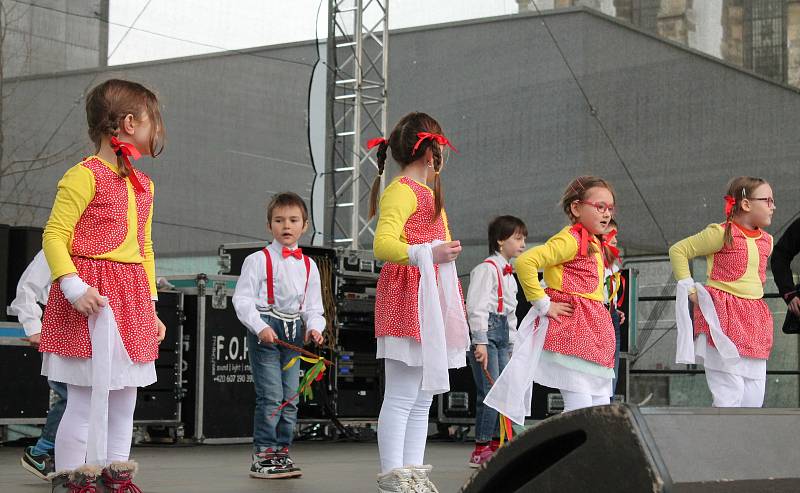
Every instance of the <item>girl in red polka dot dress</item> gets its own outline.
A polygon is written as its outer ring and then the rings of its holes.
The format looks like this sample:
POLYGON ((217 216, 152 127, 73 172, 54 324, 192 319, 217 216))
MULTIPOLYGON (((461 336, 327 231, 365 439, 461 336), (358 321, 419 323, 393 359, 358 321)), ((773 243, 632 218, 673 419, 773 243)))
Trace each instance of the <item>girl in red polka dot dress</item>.
POLYGON ((673 271, 678 282, 676 293, 676 316, 678 331, 676 363, 694 364, 696 356, 702 360, 714 407, 761 407, 764 399, 767 361, 773 344, 773 321, 771 312, 763 299, 763 286, 766 279, 766 264, 773 247, 773 237, 762 229, 770 225, 775 206, 771 187, 764 179, 743 176, 731 179, 725 199, 726 222, 712 224, 702 231, 673 245, 669 252, 673 271), (693 281, 689 267, 689 258, 706 256, 708 278, 704 286, 693 281), (694 305, 694 328, 689 315, 689 299, 694 305))
POLYGON ((55 441, 56 472, 53 482, 54 491, 91 492, 103 485, 110 491, 131 491, 136 464, 129 459, 137 387, 149 385, 156 381, 154 361, 166 330, 155 314, 156 286, 151 232, 153 201, 153 183, 147 175, 132 166, 130 159, 140 157, 140 149, 155 157, 163 146, 164 130, 157 99, 154 93, 137 83, 113 79, 96 86, 86 97, 86 108, 89 134, 97 149, 96 153, 69 169, 60 181, 51 214, 43 235, 43 249, 54 280, 43 320, 40 349, 44 353, 42 373, 51 380, 67 383, 69 400, 55 441))
POLYGON ((611 185, 602 178, 581 175, 568 185, 561 199, 561 206, 571 223, 543 244, 529 249, 516 260, 518 277, 526 297, 533 306, 520 325, 512 358, 483 402, 521 425, 530 413, 532 382, 559 389, 563 398, 565 411, 610 403, 614 375, 615 333, 610 315, 604 304, 604 262, 600 236, 605 232, 614 212, 615 197, 611 185), (539 269, 543 269, 547 288, 542 288, 538 276, 539 269))
POLYGON ((436 491, 428 476, 431 467, 422 465, 427 435, 429 410, 434 394, 449 390, 448 368, 465 367, 469 336, 463 302, 453 263, 461 250, 460 242, 451 240, 441 189, 440 174, 446 145, 452 147, 435 119, 423 113, 411 113, 400 119, 387 140, 380 138, 369 141, 368 147, 377 146, 378 176, 373 185, 371 197, 371 215, 375 214, 379 186, 389 147, 395 161, 401 166, 401 172, 385 189, 380 199, 380 211, 374 239, 374 253, 376 258, 386 261, 381 270, 376 292, 375 319, 378 358, 385 358, 385 392, 378 423, 378 441, 382 472, 378 477, 378 490, 382 492, 417 491, 436 491))

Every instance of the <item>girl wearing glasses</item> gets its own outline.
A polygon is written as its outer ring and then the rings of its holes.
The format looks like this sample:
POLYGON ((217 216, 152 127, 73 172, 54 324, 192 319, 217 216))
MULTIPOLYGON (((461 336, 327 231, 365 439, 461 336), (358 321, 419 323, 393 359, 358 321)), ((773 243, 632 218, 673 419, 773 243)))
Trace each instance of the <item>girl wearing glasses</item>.
POLYGON ((561 207, 571 222, 544 244, 530 249, 519 257, 515 266, 526 297, 532 304, 532 308, 519 327, 515 351, 508 365, 483 402, 521 425, 530 413, 532 382, 559 389, 564 401, 564 411, 610 403, 614 373, 615 333, 610 315, 604 304, 604 263, 600 236, 606 231, 614 213, 615 196, 611 185, 602 178, 581 175, 568 185, 561 199, 561 207), (543 289, 539 283, 538 272, 542 268, 544 272, 544 280, 549 288, 543 289))
POLYGON ((680 241, 671 247, 669 253, 673 271, 678 283, 676 293, 676 318, 678 329, 676 363, 695 364, 695 356, 702 360, 714 407, 761 407, 764 399, 767 360, 773 344, 773 318, 767 305, 762 299, 768 258, 773 249, 773 237, 762 229, 770 225, 775 208, 772 189, 764 179, 742 176, 730 180, 726 197, 725 223, 711 224, 699 233, 680 241), (708 277, 705 287, 692 279, 688 260, 699 256, 706 256, 708 277), (688 300, 694 305, 694 328, 690 319, 688 300))

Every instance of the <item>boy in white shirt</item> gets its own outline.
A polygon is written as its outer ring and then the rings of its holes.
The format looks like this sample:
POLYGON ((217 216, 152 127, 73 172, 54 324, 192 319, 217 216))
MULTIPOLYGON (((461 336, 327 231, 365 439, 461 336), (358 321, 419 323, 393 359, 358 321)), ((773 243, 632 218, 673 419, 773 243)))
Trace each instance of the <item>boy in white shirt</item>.
MULTIPOLYGON (((25 332, 28 341, 33 347, 38 347, 42 325, 42 310, 40 305, 47 305, 51 281, 51 272, 41 249, 22 274, 17 285, 16 296, 7 310, 10 315, 16 315, 25 332)), ((57 397, 48 411, 46 422, 39 439, 34 446, 26 447, 21 460, 22 467, 41 479, 47 480, 49 474, 54 473, 54 454, 55 436, 66 406, 67 398, 66 384, 48 380, 48 385, 57 397)))
POLYGON ((281 409, 281 404, 295 397, 299 383, 299 363, 283 371, 283 368, 297 353, 275 343, 277 339, 298 346, 311 341, 320 346, 323 341, 322 332, 326 325, 322 301, 320 275, 315 262, 303 254, 297 243, 308 227, 308 210, 302 198, 291 192, 283 192, 274 196, 267 208, 267 227, 275 239, 266 248, 250 255, 245 259, 232 301, 239 319, 248 329, 248 349, 256 395, 256 404, 254 420, 254 449, 250 471, 250 477, 267 479, 297 477, 303 474, 289 456, 297 414, 297 402, 291 401, 281 409))
POLYGON ((517 304, 517 286, 510 260, 524 252, 527 227, 521 219, 513 216, 499 216, 489 224, 488 233, 489 257, 471 271, 466 303, 472 342, 472 351, 467 354, 477 388, 475 446, 469 461, 469 467, 478 467, 491 458, 499 445, 499 427, 498 412, 482 403, 490 387, 484 369, 496 380, 509 360, 517 325, 515 312, 517 304))

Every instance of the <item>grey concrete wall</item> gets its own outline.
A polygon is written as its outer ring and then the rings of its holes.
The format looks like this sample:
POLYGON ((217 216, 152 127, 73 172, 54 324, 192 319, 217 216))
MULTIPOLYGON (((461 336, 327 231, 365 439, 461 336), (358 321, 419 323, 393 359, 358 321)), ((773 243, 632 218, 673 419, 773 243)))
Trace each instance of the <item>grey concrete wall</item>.
MULTIPOLYGON (((531 241, 543 241, 566 223, 556 204, 566 183, 576 175, 591 173, 608 178, 616 188, 622 241, 629 253, 666 252, 667 245, 721 218, 725 181, 737 174, 761 175, 772 183, 778 204, 774 232, 800 209, 800 200, 794 192, 798 178, 800 103, 798 92, 638 31, 612 19, 583 10, 534 16, 521 15, 396 32, 390 43, 390 122, 411 110, 424 110, 439 119, 461 154, 451 154, 443 178, 453 235, 469 246, 459 267, 464 273, 484 256, 486 222, 499 213, 517 214, 528 223, 531 241), (614 153, 543 25, 543 20, 551 30, 629 170, 632 181, 614 153), (646 212, 645 200, 655 218, 646 212)), ((93 77, 102 78, 116 74, 153 84, 162 96, 169 137, 167 152, 155 162, 140 165, 154 176, 157 185, 155 238, 160 255, 210 253, 223 241, 243 241, 263 236, 263 206, 271 191, 288 188, 307 195, 312 177, 306 142, 307 84, 315 53, 311 42, 259 50, 123 67, 113 72, 71 74, 21 80, 6 112, 9 149, 21 142, 18 158, 36 154, 93 77)), ((3 180, 1 221, 12 221, 21 214, 35 224, 44 222, 58 176, 87 148, 80 102, 47 148, 50 152, 78 141, 82 146, 72 158, 51 169, 28 173, 12 193, 18 175, 3 180)))

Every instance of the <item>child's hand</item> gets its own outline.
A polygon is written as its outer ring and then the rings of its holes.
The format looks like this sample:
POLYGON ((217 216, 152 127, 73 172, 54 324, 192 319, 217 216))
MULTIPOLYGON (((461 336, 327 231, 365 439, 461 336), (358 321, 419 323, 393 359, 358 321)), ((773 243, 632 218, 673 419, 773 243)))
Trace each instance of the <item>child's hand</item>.
POLYGON ((795 297, 789 302, 788 306, 788 310, 792 312, 795 316, 800 316, 800 297, 795 297))
POLYGON ((488 354, 486 344, 476 344, 474 347, 473 352, 476 362, 478 362, 484 370, 488 370, 488 354))
POLYGON ((318 330, 307 330, 305 336, 305 343, 307 344, 312 340, 317 346, 321 346, 324 341, 323 337, 318 330))
POLYGON ((38 347, 40 343, 40 339, 41 335, 40 333, 36 333, 24 339, 32 346, 37 347, 38 347))
POLYGON ((625 314, 625 313, 619 310, 617 310, 617 313, 619 317, 620 321, 620 325, 624 324, 626 319, 625 314))
POLYGON ((84 316, 88 317, 99 312, 101 308, 107 305, 107 301, 106 298, 100 295, 96 288, 90 286, 84 295, 79 298, 73 305, 75 309, 84 316))
POLYGON ((258 334, 259 342, 262 344, 273 344, 277 338, 277 337, 273 329, 268 325, 258 334))
POLYGON ((453 241, 441 244, 432 248, 433 264, 439 264, 448 263, 454 261, 458 256, 462 248, 459 241, 453 241))
POLYGON ((552 319, 556 319, 557 317, 562 315, 567 316, 572 316, 574 309, 571 304, 567 303, 557 302, 552 302, 548 311, 546 315, 552 319))
POLYGON ((163 341, 165 337, 166 332, 166 328, 165 326, 158 316, 157 315, 155 319, 156 321, 156 325, 158 333, 157 339, 159 343, 163 341))
POLYGON ((694 305, 698 305, 698 299, 696 291, 695 293, 692 293, 688 296, 690 303, 691 301, 694 305))

